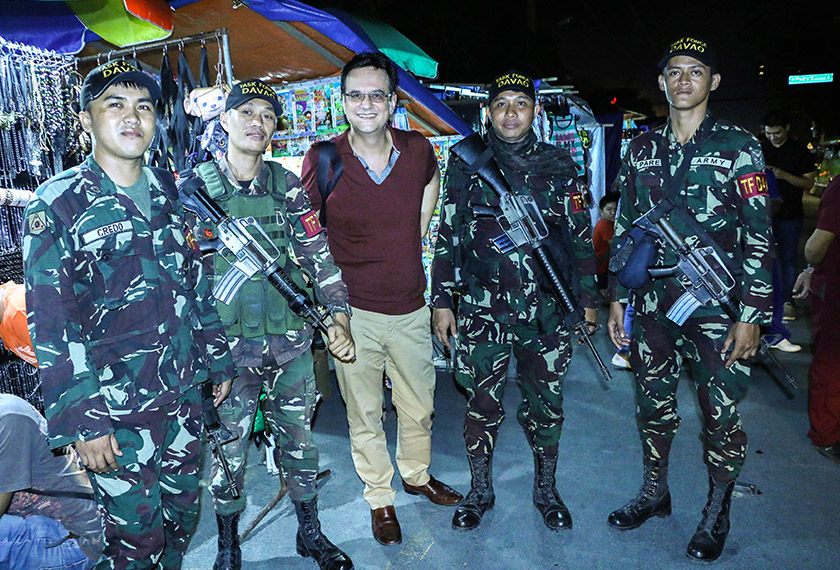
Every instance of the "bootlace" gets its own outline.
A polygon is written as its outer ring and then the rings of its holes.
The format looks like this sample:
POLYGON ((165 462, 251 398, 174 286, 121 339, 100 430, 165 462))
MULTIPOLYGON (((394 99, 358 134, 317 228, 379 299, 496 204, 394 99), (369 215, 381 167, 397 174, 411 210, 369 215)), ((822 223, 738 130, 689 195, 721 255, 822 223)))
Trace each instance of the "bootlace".
POLYGON ((724 509, 724 503, 728 488, 726 484, 715 483, 710 490, 707 504, 703 511, 703 518, 698 526, 698 530, 704 530, 711 533, 719 531, 720 516, 724 509))
POLYGON ((629 506, 633 506, 637 507, 644 503, 657 497, 660 493, 662 487, 659 478, 661 469, 657 466, 645 467, 645 476, 644 481, 637 495, 631 501, 629 506))
POLYGON ((472 490, 471 488, 470 494, 474 490, 482 492, 486 491, 489 487, 489 473, 490 465, 489 460, 485 458, 483 461, 476 463, 473 469, 473 474, 471 484, 472 490))
POLYGON ((555 480, 556 456, 555 458, 548 458, 544 461, 540 461, 540 467, 537 480, 537 484, 540 491, 543 493, 554 491, 555 480))
POLYGON ((301 510, 304 516, 305 522, 303 530, 312 545, 319 550, 323 550, 327 547, 324 537, 320 530, 320 524, 318 518, 318 513, 317 508, 307 503, 301 503, 301 510))
POLYGON ((221 517, 221 526, 219 534, 222 539, 228 542, 232 541, 237 535, 237 531, 235 528, 235 519, 229 516, 221 517))

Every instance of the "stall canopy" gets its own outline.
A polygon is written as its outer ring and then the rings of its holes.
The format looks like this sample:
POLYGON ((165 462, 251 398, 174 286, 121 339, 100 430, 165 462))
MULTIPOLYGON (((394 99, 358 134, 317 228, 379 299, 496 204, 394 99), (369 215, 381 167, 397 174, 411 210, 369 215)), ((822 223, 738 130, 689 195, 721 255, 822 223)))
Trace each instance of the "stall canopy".
POLYGON ((112 44, 121 47, 164 39, 170 36, 173 28, 171 7, 165 0, 75 0, 59 1, 37 0, 13 1, 5 0, 0 3, 0 36, 8 40, 64 54, 78 53, 86 43, 102 38, 112 44))
MULTIPOLYGON (((172 40, 222 28, 228 28, 234 74, 236 78, 258 77, 269 83, 288 83, 338 75, 345 63, 358 52, 381 50, 399 65, 399 99, 406 109, 411 127, 429 136, 470 133, 469 127, 413 76, 436 77, 437 64, 407 38, 382 22, 354 17, 337 10, 320 10, 295 0, 248 0, 236 9, 232 0, 169 0, 167 9, 171 7, 171 30, 132 14, 130 18, 158 29, 172 40)), ((3 14, 0 35, 11 41, 17 41, 63 53, 77 53, 82 57, 110 51, 112 45, 125 46, 108 39, 107 26, 96 28, 96 34, 105 41, 100 41, 82 21, 68 6, 83 3, 115 4, 128 13, 128 6, 140 13, 142 5, 167 4, 164 0, 70 0, 66 2, 29 0, 14 2, 0 1, 3 14), (49 34, 45 31, 43 13, 55 13, 49 34)), ((146 54, 137 58, 156 69, 160 66, 160 55, 146 54)), ((186 48, 190 66, 198 66, 198 47, 186 48)))

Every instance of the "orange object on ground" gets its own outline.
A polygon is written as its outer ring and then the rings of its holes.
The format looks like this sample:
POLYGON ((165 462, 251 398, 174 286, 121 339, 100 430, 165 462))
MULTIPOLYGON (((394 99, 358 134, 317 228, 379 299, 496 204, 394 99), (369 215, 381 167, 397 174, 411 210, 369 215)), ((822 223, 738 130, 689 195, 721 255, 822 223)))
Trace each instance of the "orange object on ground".
POLYGON ((4 346, 25 361, 35 366, 38 366, 27 325, 26 308, 24 285, 9 281, 1 286, 5 294, 4 298, 2 320, 0 324, 0 337, 4 346))

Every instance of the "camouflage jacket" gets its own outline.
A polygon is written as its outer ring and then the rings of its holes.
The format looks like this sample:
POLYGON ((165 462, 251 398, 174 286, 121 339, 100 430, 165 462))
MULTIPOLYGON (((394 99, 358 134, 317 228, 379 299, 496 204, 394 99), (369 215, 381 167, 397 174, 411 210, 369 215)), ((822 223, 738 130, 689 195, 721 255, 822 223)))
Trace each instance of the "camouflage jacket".
POLYGON ((150 168, 143 169, 151 191, 151 221, 142 215, 133 201, 109 179, 91 155, 83 165, 63 172, 39 187, 25 214, 23 251, 29 327, 40 368, 51 446, 56 447, 78 440, 91 440, 113 432, 109 410, 144 410, 175 400, 191 386, 209 380, 218 384, 235 376, 223 330, 209 297, 209 285, 203 271, 195 240, 185 224, 183 208, 174 191, 163 188, 150 168))
MULTIPOLYGON (((436 308, 453 308, 453 294, 460 293, 463 297, 460 303, 499 322, 510 323, 517 321, 537 322, 546 327, 554 327, 555 318, 562 315, 543 279, 543 272, 528 251, 517 248, 503 255, 494 245, 493 239, 502 234, 502 228, 493 216, 474 215, 473 206, 499 207, 498 195, 475 174, 471 173, 460 159, 451 155, 445 179, 441 221, 432 268, 432 306, 436 308), (456 283, 456 261, 455 248, 461 239, 460 283, 456 283)), ((549 247, 555 260, 570 284, 574 284, 581 305, 590 308, 597 307, 596 268, 589 211, 587 205, 589 192, 581 182, 566 175, 536 175, 506 170, 505 175, 514 191, 529 194, 534 198, 549 228, 549 247)))
MULTIPOLYGON (((332 312, 349 312, 347 289, 341 278, 341 272, 334 262, 328 247, 327 238, 310 204, 308 197, 297 176, 275 164, 275 173, 282 173, 285 177, 285 211, 283 239, 273 239, 277 248, 288 252, 314 285, 317 299, 332 312)), ((301 354, 310 346, 313 328, 306 322, 302 327, 289 329, 284 335, 265 335, 265 339, 255 338, 229 337, 233 356, 237 366, 261 366, 263 345, 266 341, 279 366, 301 354)), ((265 195, 276 191, 267 188, 269 181, 269 165, 263 161, 258 177, 244 191, 227 164, 226 157, 222 157, 217 164, 222 175, 226 177, 235 191, 254 196, 265 195)), ((208 272, 213 273, 213 263, 205 263, 208 272)), ((285 305, 285 299, 277 300, 285 305)), ((208 256, 205 261, 209 262, 212 257, 208 256)), ((281 308, 288 311, 288 305, 281 308)))
MULTIPOLYGON (((759 142, 747 131, 730 123, 716 120, 708 114, 689 143, 697 145, 688 171, 677 196, 671 199, 692 216, 743 272, 736 280, 736 294, 742 303, 740 320, 749 323, 769 322, 772 300, 771 277, 772 259, 770 251, 771 237, 768 214, 767 188, 764 173, 765 165, 759 142)), ((614 243, 620 243, 623 234, 631 229, 632 222, 666 197, 662 165, 669 161, 672 176, 685 156, 685 147, 675 140, 669 121, 662 127, 636 137, 631 143, 623 162, 614 188, 621 196, 615 227, 614 243)), ((649 314, 666 312, 683 292, 674 277, 650 282, 635 292, 634 308, 649 314)), ((690 245, 698 242, 696 236, 675 217, 670 218, 673 227, 690 245)), ((675 253, 659 249, 656 265, 676 263, 675 253)), ((719 306, 698 308, 692 315, 698 317, 721 313, 719 306)), ((614 282, 614 300, 628 302, 628 291, 614 282)))

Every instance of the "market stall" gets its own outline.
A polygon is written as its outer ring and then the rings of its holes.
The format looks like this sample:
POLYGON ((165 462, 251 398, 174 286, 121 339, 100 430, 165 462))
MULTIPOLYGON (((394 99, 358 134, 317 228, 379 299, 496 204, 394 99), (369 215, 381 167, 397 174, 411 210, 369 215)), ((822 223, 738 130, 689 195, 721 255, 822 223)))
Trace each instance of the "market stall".
MULTIPOLYGON (((31 190, 56 173, 79 162, 89 149, 80 135, 75 105, 82 76, 94 66, 116 58, 130 59, 162 81, 161 127, 149 153, 150 163, 177 171, 208 157, 213 117, 187 111, 191 92, 200 87, 222 87, 237 78, 259 77, 275 87, 286 109, 266 158, 283 162, 290 170, 299 172, 301 158, 311 143, 333 137, 346 127, 341 106, 339 76, 341 68, 355 53, 380 49, 399 64, 398 109, 393 120, 396 127, 417 130, 430 137, 443 171, 448 147, 470 128, 416 79, 415 75, 436 76, 436 63, 406 38, 382 22, 357 19, 337 11, 321 11, 296 1, 252 1, 236 6, 228 0, 122 0, 50 2, 23 0, 5 12, 0 25, 0 46, 16 58, 31 57, 27 65, 11 65, 11 56, 0 60, 0 90, 6 89, 0 108, 0 187, 31 190)), ((0 234, 9 238, 0 247, 0 260, 8 248, 16 271, 0 277, 22 282, 20 248, 22 207, 0 209, 0 234)), ((19 373, 7 382, 0 373, 0 389, 26 397, 37 390, 37 370, 32 368, 35 380, 22 381, 19 373)), ((433 240, 424 242, 426 266, 431 263, 433 240)))

